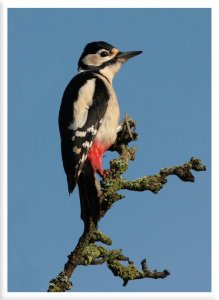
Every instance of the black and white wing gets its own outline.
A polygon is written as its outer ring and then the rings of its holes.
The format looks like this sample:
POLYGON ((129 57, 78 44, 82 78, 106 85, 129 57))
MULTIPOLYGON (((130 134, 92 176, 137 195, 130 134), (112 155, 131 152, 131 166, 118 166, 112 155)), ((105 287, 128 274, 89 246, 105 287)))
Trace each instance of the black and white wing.
POLYGON ((109 95, 107 88, 102 80, 94 72, 81 72, 71 80, 66 89, 63 96, 59 113, 59 126, 61 138, 61 145, 63 165, 66 173, 68 184, 69 193, 73 192, 79 176, 81 172, 89 150, 96 135, 102 118, 105 114, 108 105, 109 95))

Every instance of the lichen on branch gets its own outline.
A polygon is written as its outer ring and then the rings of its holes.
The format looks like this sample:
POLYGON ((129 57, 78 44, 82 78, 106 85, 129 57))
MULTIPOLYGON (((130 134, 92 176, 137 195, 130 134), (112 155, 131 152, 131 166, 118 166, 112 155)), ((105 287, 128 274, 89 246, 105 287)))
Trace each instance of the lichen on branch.
MULTIPOLYGON (((119 156, 110 162, 110 170, 108 170, 106 178, 100 182, 102 190, 101 209, 100 219, 104 217, 114 203, 124 198, 124 195, 117 193, 122 190, 139 191, 150 191, 156 194, 160 191, 167 182, 168 176, 173 175, 177 176, 181 180, 187 182, 194 182, 195 178, 191 171, 205 171, 206 168, 199 159, 193 157, 187 162, 181 165, 163 168, 156 174, 143 177, 131 180, 126 180, 122 175, 127 171, 129 164, 129 160, 135 160, 136 148, 129 147, 129 143, 137 140, 138 135, 135 130, 136 123, 127 114, 121 126, 121 130, 118 133, 116 142, 109 150, 118 152, 119 156)), ((112 239, 98 230, 91 219, 89 225, 86 227, 75 248, 70 254, 62 272, 55 278, 50 281, 49 285, 48 292, 64 292, 73 288, 70 279, 75 269, 79 266, 84 266, 106 264, 115 276, 119 276, 123 281, 125 287, 130 280, 134 280, 147 278, 162 279, 170 275, 170 272, 166 270, 160 271, 156 270, 152 271, 148 269, 146 259, 142 259, 140 271, 130 259, 130 258, 124 255, 122 249, 107 249, 106 246, 112 246, 112 239), (103 245, 96 244, 101 242, 103 245)))

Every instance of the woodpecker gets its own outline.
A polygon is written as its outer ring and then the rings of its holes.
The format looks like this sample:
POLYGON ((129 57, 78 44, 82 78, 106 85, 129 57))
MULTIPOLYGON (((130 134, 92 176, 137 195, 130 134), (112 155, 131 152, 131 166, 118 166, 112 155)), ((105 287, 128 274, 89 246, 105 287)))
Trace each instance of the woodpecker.
POLYGON ((78 61, 78 73, 69 83, 65 89, 61 103, 59 114, 59 126, 61 141, 61 148, 63 164, 67 179, 69 195, 75 188, 78 183, 81 208, 81 216, 86 227, 91 220, 97 225, 100 215, 101 193, 99 182, 94 174, 98 173, 104 179, 105 172, 102 167, 102 156, 116 141, 120 115, 117 99, 112 83, 113 78, 123 64, 129 59, 142 53, 142 51, 135 51, 123 52, 111 45, 102 41, 92 42, 86 45, 78 61))

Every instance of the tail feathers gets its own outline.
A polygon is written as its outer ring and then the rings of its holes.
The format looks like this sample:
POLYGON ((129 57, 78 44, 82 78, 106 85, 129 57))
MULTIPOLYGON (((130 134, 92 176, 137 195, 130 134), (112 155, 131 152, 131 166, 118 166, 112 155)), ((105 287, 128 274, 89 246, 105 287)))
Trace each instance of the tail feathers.
POLYGON ((76 181, 74 177, 70 174, 67 175, 68 188, 69 194, 72 193, 75 188, 76 185, 76 181))
POLYGON ((97 226, 98 221, 100 217, 101 192, 100 186, 98 181, 92 168, 89 162, 87 161, 84 166, 82 171, 78 179, 79 194, 80 198, 81 208, 81 217, 85 223, 85 227, 87 226, 90 220, 92 220, 96 225, 97 226))

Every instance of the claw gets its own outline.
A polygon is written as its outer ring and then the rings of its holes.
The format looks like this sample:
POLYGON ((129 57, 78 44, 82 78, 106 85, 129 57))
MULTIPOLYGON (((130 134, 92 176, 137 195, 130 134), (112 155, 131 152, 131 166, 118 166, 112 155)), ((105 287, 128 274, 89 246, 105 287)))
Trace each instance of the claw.
POLYGON ((117 129, 117 133, 121 131, 123 127, 123 123, 125 123, 124 122, 120 123, 117 129))
POLYGON ((103 169, 102 178, 104 182, 107 178, 108 177, 111 175, 111 171, 108 169, 104 170, 103 169))
POLYGON ((135 140, 133 137, 133 135, 130 127, 129 120, 130 122, 130 117, 126 112, 125 115, 124 121, 126 125, 127 129, 131 139, 134 140, 135 140))

